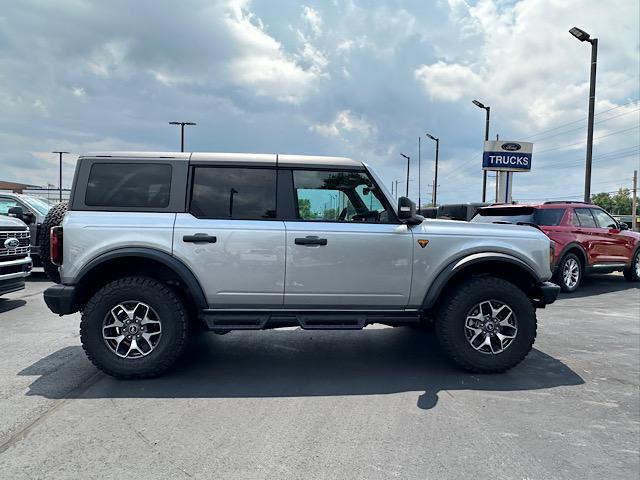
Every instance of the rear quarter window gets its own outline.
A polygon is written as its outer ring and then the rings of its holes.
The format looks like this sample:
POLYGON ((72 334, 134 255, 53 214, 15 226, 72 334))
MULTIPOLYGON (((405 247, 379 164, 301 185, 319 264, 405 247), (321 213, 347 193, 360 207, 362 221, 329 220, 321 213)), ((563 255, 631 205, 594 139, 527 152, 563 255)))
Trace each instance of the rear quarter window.
POLYGON ((550 209, 541 209, 537 210, 535 217, 536 224, 542 226, 556 226, 560 225, 565 213, 566 209, 562 208, 554 209, 556 208, 550 209))
POLYGON ((91 168, 86 188, 85 201, 86 206, 107 207, 164 208, 169 205, 171 184, 172 166, 167 164, 150 163, 94 163, 91 168))

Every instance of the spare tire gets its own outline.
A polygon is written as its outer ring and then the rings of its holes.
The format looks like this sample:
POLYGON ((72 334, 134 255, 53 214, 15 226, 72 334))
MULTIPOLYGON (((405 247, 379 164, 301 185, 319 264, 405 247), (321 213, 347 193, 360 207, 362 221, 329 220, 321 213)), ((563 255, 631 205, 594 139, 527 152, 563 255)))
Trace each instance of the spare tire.
POLYGON ((40 257, 44 271, 51 281, 57 283, 61 283, 58 267, 51 262, 50 253, 50 229, 61 224, 68 207, 68 202, 60 202, 52 207, 47 214, 41 226, 39 234, 40 257))

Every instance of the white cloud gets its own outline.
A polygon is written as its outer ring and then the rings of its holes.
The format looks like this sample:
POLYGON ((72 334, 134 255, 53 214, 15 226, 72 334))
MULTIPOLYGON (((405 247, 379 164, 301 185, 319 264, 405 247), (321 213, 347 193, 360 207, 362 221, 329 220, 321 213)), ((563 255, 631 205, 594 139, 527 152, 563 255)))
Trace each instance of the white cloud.
POLYGON ((344 110, 337 113, 333 121, 327 124, 317 124, 310 127, 311 130, 320 134, 326 137, 343 137, 350 134, 355 134, 363 138, 369 139, 377 134, 377 130, 375 126, 371 124, 363 117, 348 110, 344 110))
POLYGON ((302 18, 306 23, 315 35, 320 35, 322 32, 322 19, 318 11, 311 7, 305 5, 302 8, 302 18))
POLYGON ((481 76, 465 65, 455 64, 449 64, 440 61, 430 65, 423 65, 415 70, 414 75, 431 99, 451 102, 460 100, 465 95, 469 95, 469 92, 483 91, 483 80, 481 76))
POLYGON ((72 91, 73 95, 77 96, 78 97, 84 97, 86 96, 86 92, 84 88, 80 87, 73 87, 72 91))

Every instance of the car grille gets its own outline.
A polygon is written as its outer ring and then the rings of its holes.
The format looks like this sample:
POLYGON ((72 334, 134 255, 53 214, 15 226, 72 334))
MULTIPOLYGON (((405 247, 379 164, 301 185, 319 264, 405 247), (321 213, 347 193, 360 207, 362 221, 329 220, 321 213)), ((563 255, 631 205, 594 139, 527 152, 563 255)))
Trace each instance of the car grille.
POLYGON ((21 258, 28 256, 30 249, 30 231, 0 231, 0 260, 5 260, 21 258), (15 238, 19 241, 19 245, 14 248, 5 248, 4 241, 10 238, 15 238))

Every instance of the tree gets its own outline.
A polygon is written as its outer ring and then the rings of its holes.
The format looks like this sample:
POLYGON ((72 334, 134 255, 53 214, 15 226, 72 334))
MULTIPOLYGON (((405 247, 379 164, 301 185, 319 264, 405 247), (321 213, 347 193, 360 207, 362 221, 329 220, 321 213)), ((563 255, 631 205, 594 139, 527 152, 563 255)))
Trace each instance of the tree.
POLYGON ((317 214, 311 210, 311 203, 310 199, 299 199, 298 202, 299 213, 301 218, 306 219, 313 219, 317 218, 317 214))
POLYGON ((591 199, 594 204, 599 206, 610 213, 618 215, 631 215, 632 201, 629 188, 620 188, 615 195, 611 195, 610 193, 604 192, 593 195, 591 199))

